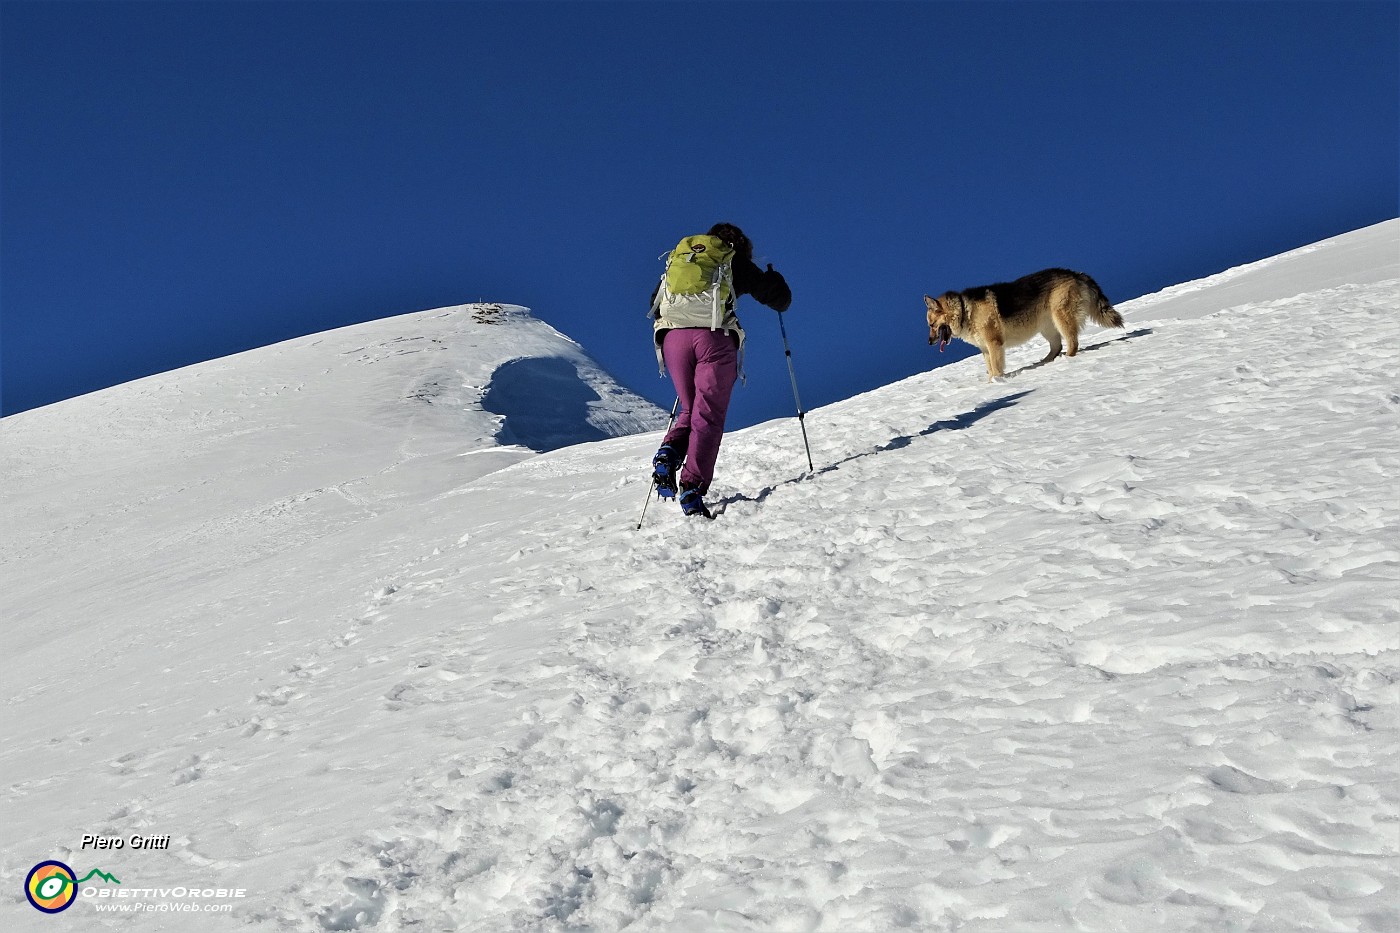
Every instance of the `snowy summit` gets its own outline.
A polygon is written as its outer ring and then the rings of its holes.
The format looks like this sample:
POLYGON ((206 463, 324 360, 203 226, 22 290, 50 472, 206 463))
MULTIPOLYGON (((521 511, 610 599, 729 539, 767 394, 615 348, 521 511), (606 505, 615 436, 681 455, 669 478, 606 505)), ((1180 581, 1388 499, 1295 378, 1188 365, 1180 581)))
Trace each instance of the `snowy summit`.
POLYGON ((4 623, 0 926, 7 930, 761 930, 765 931, 1400 930, 1400 495, 1400 220, 1119 305, 1127 330, 1086 332, 1080 356, 1036 367, 1037 342, 1008 353, 1008 379, 988 385, 980 358, 964 360, 808 414, 815 470, 808 472, 795 419, 760 425, 726 437, 708 523, 656 503, 635 530, 665 413, 616 386, 578 347, 517 308, 475 305, 364 324, 141 381, 0 421, 4 515, 0 586, 4 623), (24 898, 26 874, 48 859, 91 877, 60 919, 36 911, 24 898), (168 842, 99 849, 84 837, 168 842))

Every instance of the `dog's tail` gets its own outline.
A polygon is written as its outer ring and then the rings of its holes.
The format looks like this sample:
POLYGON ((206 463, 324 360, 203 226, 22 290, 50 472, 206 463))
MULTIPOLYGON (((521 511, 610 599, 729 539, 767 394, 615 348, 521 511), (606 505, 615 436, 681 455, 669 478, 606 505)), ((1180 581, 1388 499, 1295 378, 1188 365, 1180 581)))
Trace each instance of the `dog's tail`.
POLYGON ((1080 280, 1083 287, 1080 296, 1082 304, 1089 318, 1101 327, 1123 328, 1125 324, 1121 315, 1111 304, 1097 283, 1088 274, 1080 274, 1080 280))

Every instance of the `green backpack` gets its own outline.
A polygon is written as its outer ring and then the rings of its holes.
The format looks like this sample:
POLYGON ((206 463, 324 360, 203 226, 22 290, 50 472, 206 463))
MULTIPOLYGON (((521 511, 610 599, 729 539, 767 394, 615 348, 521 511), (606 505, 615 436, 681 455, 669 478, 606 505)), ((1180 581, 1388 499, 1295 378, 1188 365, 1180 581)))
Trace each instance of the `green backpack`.
POLYGON ((654 317, 664 317, 693 326, 720 327, 729 302, 734 295, 732 276, 733 248, 718 237, 710 235, 696 235, 684 238, 666 258, 666 266, 653 304, 652 313, 654 317))

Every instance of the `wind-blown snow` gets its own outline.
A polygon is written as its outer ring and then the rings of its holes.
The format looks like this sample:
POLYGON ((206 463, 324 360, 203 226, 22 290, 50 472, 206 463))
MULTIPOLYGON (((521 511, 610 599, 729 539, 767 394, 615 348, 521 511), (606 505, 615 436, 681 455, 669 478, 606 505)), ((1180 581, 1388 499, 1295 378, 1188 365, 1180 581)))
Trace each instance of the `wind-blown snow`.
MULTIPOLYGON (((1399 220, 1319 245, 1381 258, 1364 269, 1300 271, 1293 256, 1232 272, 1261 298, 1232 291, 1211 315, 1170 305, 1211 282, 1126 303, 1127 332, 1093 332, 1080 356, 1034 367, 1039 345, 1009 353, 1010 379, 989 386, 975 357, 808 414, 816 472, 809 475, 793 419, 735 432, 722 450, 713 524, 655 503, 636 532, 656 433, 567 447, 471 477, 425 469, 388 507, 352 522, 293 521, 299 539, 260 554, 259 520, 246 511, 185 546, 239 554, 222 572, 170 548, 127 548, 132 517, 83 510, 101 476, 135 504, 189 496, 189 528, 205 519, 194 464, 163 472, 133 449, 75 486, 57 474, 5 508, 23 533, 3 563, 6 708, 0 850, 5 928, 52 929, 18 894, 29 866, 47 857, 114 872, 126 885, 181 882, 246 887, 230 916, 144 915, 140 929, 617 930, 1399 930, 1400 732, 1400 424, 1399 220), (169 852, 75 852, 83 833, 171 832, 169 852), (128 563, 126 575, 70 573, 59 552, 91 537, 128 563)), ((304 514, 270 471, 235 473, 241 501, 304 514)), ((78 930, 133 926, 96 910, 89 897, 60 919, 78 930)), ((83 424, 78 410, 46 436, 39 411, 27 450, 83 424)), ((180 405, 179 434, 200 434, 194 405, 180 405)), ((142 424, 143 402, 114 410, 142 424)))

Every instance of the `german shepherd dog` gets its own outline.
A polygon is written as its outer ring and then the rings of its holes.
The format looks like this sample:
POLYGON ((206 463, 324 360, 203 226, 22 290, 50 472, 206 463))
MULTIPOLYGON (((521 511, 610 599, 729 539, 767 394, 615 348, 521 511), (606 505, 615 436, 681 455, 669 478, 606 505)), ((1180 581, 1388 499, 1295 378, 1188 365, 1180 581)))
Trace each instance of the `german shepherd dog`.
POLYGON ((936 299, 925 295, 930 345, 937 343, 941 350, 955 336, 981 349, 991 381, 1005 375, 1005 347, 1022 344, 1041 333, 1051 345, 1042 365, 1058 357, 1062 349, 1071 357, 1078 353, 1080 329, 1088 319, 1101 326, 1122 328, 1125 322, 1090 275, 1054 267, 1012 281, 947 293, 936 299))

